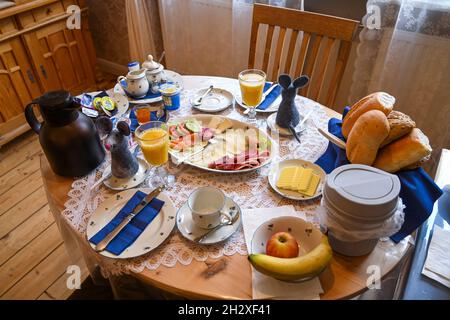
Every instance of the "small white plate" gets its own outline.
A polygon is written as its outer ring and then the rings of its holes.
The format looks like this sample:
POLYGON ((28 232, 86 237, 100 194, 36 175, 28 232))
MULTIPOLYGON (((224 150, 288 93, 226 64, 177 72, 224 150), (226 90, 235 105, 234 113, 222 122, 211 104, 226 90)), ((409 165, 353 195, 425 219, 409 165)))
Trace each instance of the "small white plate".
MULTIPOLYGON (((162 101, 162 99, 161 95, 158 96, 153 98, 145 99, 135 99, 131 97, 127 96, 125 92, 119 83, 115 83, 117 84, 114 87, 113 92, 121 95, 125 97, 126 97, 129 102, 130 103, 139 105, 140 104, 148 104, 157 102, 162 101)), ((177 85, 181 91, 183 88, 183 80, 181 75, 173 71, 169 70, 165 70, 164 72, 165 72, 167 80, 177 85)))
POLYGON ((316 198, 322 195, 323 188, 325 183, 326 175, 325 171, 319 166, 311 162, 298 159, 292 160, 285 160, 273 165, 269 173, 268 178, 270 186, 280 195, 286 198, 294 200, 308 200, 316 198), (276 186, 278 179, 282 169, 291 166, 296 166, 313 169, 314 173, 320 176, 321 180, 314 196, 309 197, 298 192, 290 190, 280 189, 276 186))
MULTIPOLYGON (((158 215, 155 218, 146 228, 134 243, 117 256, 105 250, 99 253, 107 258, 121 259, 125 259, 137 257, 148 253, 158 247, 171 233, 175 225, 176 210, 170 198, 162 192, 157 198, 165 202, 165 203, 158 215)), ((116 194, 107 199, 99 205, 90 218, 87 227, 87 239, 89 239, 98 232, 116 216, 119 211, 138 190, 147 194, 151 192, 151 189, 131 189, 116 194)), ((92 248, 95 248, 95 245, 89 242, 92 248)))
POLYGON ((113 176, 107 179, 103 182, 105 186, 113 190, 121 191, 133 188, 144 182, 147 176, 149 171, 149 167, 146 161, 142 159, 138 158, 139 168, 137 172, 133 177, 124 179, 117 178, 113 176))
MULTIPOLYGON (((128 110, 129 106, 129 102, 128 99, 124 95, 109 91, 107 93, 110 98, 116 103, 117 107, 117 113, 110 118, 119 118, 124 115, 128 110)), ((95 91, 97 92, 92 92, 88 94, 93 97, 97 95, 102 92, 100 91, 95 91)), ((81 99, 82 95, 83 96, 82 94, 76 97, 81 99)))
MULTIPOLYGON (((201 244, 209 245, 221 242, 227 239, 235 232, 239 229, 242 220, 240 207, 235 203, 233 199, 227 197, 224 211, 227 212, 233 211, 233 218, 235 214, 239 214, 238 220, 232 225, 228 226, 224 226, 217 230, 213 232, 201 241, 201 244)), ((209 231, 207 229, 203 229, 198 227, 193 221, 191 212, 186 202, 178 211, 176 220, 177 226, 182 235, 187 239, 194 242, 194 239, 209 231)))
MULTIPOLYGON (((274 113, 267 118, 267 124, 270 130, 275 133, 275 132, 278 133, 283 136, 293 136, 292 132, 289 129, 283 128, 277 125, 276 122, 277 113, 274 113)), ((300 124, 295 128, 296 132, 300 133, 304 131, 306 128, 306 124, 303 124, 300 128, 300 124)))
MULTIPOLYGON (((259 109, 254 109, 259 113, 272 113, 277 111, 282 100, 281 94, 267 109, 263 110, 259 109)), ((236 95, 235 100, 236 98, 236 103, 241 107, 245 109, 248 109, 248 107, 244 104, 242 100, 242 96, 239 94, 240 95, 236 95)))
POLYGON ((198 110, 204 112, 209 113, 213 113, 222 111, 226 109, 234 103, 234 97, 232 93, 226 90, 218 88, 214 88, 207 96, 203 98, 201 105, 195 106, 194 102, 197 98, 202 96, 209 88, 203 88, 197 92, 196 96, 193 97, 190 101, 191 105, 198 110))
POLYGON ((111 97, 116 103, 118 111, 112 118, 119 118, 125 114, 128 110, 129 106, 129 102, 127 98, 124 96, 120 94, 114 93, 112 93, 112 97, 111 97))

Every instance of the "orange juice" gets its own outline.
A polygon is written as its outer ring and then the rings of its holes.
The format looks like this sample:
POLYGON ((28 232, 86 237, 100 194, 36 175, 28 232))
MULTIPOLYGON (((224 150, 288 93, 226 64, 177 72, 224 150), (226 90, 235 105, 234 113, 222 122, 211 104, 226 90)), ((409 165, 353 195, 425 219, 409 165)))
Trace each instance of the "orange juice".
POLYGON ((242 96, 242 101, 249 107, 255 107, 261 102, 265 83, 265 78, 258 74, 254 74, 250 73, 241 76, 240 80, 240 84, 242 96))
POLYGON ((159 166, 163 165, 168 161, 169 141, 169 137, 167 133, 164 129, 158 128, 154 128, 146 131, 141 135, 139 137, 139 141, 143 154, 145 158, 151 165, 155 166, 159 166))

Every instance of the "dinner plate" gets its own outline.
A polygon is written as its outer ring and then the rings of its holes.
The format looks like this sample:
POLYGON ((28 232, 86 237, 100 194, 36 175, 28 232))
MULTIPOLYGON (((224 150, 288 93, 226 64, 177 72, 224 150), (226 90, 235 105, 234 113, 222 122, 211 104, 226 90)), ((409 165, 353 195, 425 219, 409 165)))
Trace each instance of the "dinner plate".
MULTIPOLYGON (((227 197, 224 212, 232 212, 232 217, 234 217, 237 213, 239 216, 236 222, 231 225, 222 227, 215 231, 211 233, 201 241, 201 244, 209 245, 221 242, 227 239, 235 232, 239 229, 242 219, 241 215, 241 211, 239 207, 232 198, 227 197)), ((178 210, 176 219, 177 223, 177 227, 183 236, 187 239, 194 242, 196 238, 201 236, 209 230, 200 228, 195 224, 192 218, 191 212, 187 203, 186 203, 178 210)))
POLYGON ((322 193, 326 177, 325 171, 319 166, 311 162, 299 159, 294 159, 292 160, 285 160, 273 165, 269 172, 268 179, 269 183, 273 190, 283 197, 288 198, 294 200, 308 200, 316 198, 322 195, 322 193), (282 169, 291 166, 297 166, 305 168, 312 168, 314 173, 320 176, 321 180, 315 194, 311 197, 307 196, 295 191, 289 190, 281 189, 276 186, 278 179, 282 169))
MULTIPOLYGON (((139 99, 135 99, 127 95, 119 83, 116 83, 113 90, 114 92, 123 96, 126 97, 129 102, 130 103, 139 105, 140 104, 148 104, 158 102, 162 100, 162 98, 160 94, 155 97, 144 99, 145 98, 139 99)), ((167 81, 171 82, 177 85, 180 89, 181 91, 183 88, 183 80, 181 75, 176 72, 169 70, 165 70, 167 81)))
POLYGON ((104 185, 110 189, 114 190, 121 191, 137 187, 140 184, 144 182, 147 176, 149 171, 149 167, 146 161, 140 158, 137 158, 139 166, 139 168, 136 174, 130 178, 122 179, 112 176, 104 181, 104 185))
MULTIPOLYGON (((255 126, 248 123, 246 123, 233 119, 222 116, 216 115, 200 114, 192 115, 171 120, 171 123, 179 123, 184 122, 189 119, 194 119, 200 122, 204 125, 208 125, 213 118, 217 118, 222 120, 226 119, 230 120, 233 124, 233 129, 253 129, 258 132, 262 138, 266 139, 270 145, 270 155, 268 159, 262 164, 256 167, 240 170, 226 170, 212 169, 187 160, 184 163, 203 170, 218 173, 227 173, 231 174, 238 173, 244 173, 254 171, 268 165, 272 160, 276 153, 276 147, 275 143, 266 133, 255 126)), ((174 163, 178 163, 180 159, 185 159, 189 154, 178 155, 176 151, 170 150, 169 152, 171 156, 174 163)))
MULTIPOLYGON (((283 128, 277 125, 276 122, 277 113, 274 113, 267 118, 267 125, 270 130, 275 133, 277 133, 283 136, 293 136, 292 132, 289 129, 283 128)), ((306 123, 301 126, 300 125, 300 124, 295 128, 296 132, 300 133, 304 131, 306 128, 306 123)))
MULTIPOLYGON (((277 111, 282 100, 281 94, 268 108, 264 110, 259 109, 255 108, 256 112, 261 113, 272 113, 277 111)), ((246 109, 248 109, 248 107, 243 103, 241 94, 239 94, 235 96, 235 100, 237 104, 238 105, 243 108, 246 109)))
MULTIPOLYGON (((168 196, 162 192, 157 198, 165 202, 160 212, 150 224, 146 228, 134 243, 117 256, 105 250, 99 253, 107 258, 121 259, 125 259, 137 257, 148 253, 158 247, 171 233, 175 225, 176 210, 172 202, 168 196)), ((130 189, 113 195, 100 204, 90 218, 87 227, 87 239, 91 238, 116 216, 119 211, 138 190, 147 194, 151 192, 151 189, 130 189)), ((95 245, 89 242, 89 243, 94 250, 95 245)))
POLYGON ((196 107, 193 102, 198 98, 202 96, 210 88, 204 88, 199 90, 195 96, 190 100, 191 105, 198 110, 204 112, 209 113, 213 113, 222 111, 226 109, 234 103, 234 97, 232 93, 226 90, 218 88, 214 88, 209 94, 202 99, 202 103, 196 107))

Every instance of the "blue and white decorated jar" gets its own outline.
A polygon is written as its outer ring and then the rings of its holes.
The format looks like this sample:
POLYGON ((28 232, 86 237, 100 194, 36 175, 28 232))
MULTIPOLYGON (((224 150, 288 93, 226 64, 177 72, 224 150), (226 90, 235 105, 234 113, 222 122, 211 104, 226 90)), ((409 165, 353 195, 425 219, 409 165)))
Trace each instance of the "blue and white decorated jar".
POLYGON ((179 109, 181 102, 181 92, 178 86, 172 83, 166 83, 161 85, 159 90, 162 96, 163 101, 165 110, 167 110, 171 111, 179 109))

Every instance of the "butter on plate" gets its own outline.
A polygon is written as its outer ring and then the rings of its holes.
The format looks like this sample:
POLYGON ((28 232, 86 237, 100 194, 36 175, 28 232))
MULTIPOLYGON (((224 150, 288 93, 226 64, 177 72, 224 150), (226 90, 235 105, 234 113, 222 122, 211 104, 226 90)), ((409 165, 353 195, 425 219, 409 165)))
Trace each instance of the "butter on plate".
POLYGON ((320 176, 314 173, 313 169, 293 166, 283 168, 279 176, 278 180, 276 184, 278 188, 283 189, 289 190, 296 191, 302 194, 310 197, 314 195, 316 192, 321 180, 320 176))

